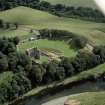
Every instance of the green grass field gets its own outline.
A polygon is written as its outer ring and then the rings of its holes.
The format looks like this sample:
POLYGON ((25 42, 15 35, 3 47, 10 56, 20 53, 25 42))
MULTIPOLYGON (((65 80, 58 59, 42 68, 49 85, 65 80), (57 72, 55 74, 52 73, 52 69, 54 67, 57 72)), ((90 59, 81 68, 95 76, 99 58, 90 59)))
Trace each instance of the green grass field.
POLYGON ((49 3, 56 4, 61 4, 69 6, 73 6, 78 7, 80 6, 85 7, 97 8, 96 3, 95 5, 94 0, 42 0, 44 1, 51 2, 49 3))
POLYGON ((68 57, 72 57, 76 55, 77 52, 69 47, 69 46, 66 42, 62 41, 53 41, 45 39, 45 40, 32 41, 30 42, 28 41, 24 43, 21 43, 18 47, 19 51, 26 51, 26 49, 33 48, 34 47, 38 47, 40 49, 52 49, 52 51, 56 50, 62 53, 63 55, 64 53, 64 56, 68 57))
POLYGON ((75 100, 75 102, 77 102, 81 103, 77 105, 105 105, 105 92, 103 91, 101 92, 90 92, 78 94, 70 96, 70 99, 68 100, 75 100))
MULTIPOLYGON (((24 26, 23 27, 27 25, 27 27, 31 27, 37 29, 49 28, 50 29, 58 29, 65 30, 76 33, 76 34, 81 35, 86 37, 91 41, 94 43, 99 45, 100 44, 105 44, 105 33, 100 29, 104 29, 105 25, 104 23, 98 23, 94 22, 84 21, 77 19, 66 18, 60 17, 55 16, 50 14, 46 12, 38 11, 40 10, 35 10, 30 8, 24 7, 20 6, 22 7, 19 7, 5 11, 1 12, 0 14, 0 18, 4 20, 5 21, 7 21, 13 23, 15 22, 20 24, 24 26)), ((3 36, 3 33, 6 33, 6 36, 9 36, 9 34, 5 32, 1 32, 0 35, 3 36)), ((21 35, 22 34, 21 31, 23 30, 20 30, 18 35, 21 35)), ((26 31, 25 33, 23 32, 23 37, 24 35, 25 34, 27 35, 26 31)), ((17 32, 16 33, 17 35, 17 32)))

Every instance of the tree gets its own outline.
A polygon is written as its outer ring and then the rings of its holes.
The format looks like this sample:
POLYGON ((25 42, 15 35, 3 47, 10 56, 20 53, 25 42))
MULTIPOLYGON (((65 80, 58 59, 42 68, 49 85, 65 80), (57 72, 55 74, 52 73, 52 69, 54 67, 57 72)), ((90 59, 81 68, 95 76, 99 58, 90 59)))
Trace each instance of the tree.
POLYGON ((6 56, 1 52, 0 53, 0 72, 2 72, 8 70, 8 61, 6 56))
POLYGON ((50 76, 52 80, 55 80, 55 76, 56 70, 58 66, 58 62, 54 61, 51 61, 48 65, 46 69, 47 69, 47 72, 49 76, 50 76))
POLYGON ((58 66, 58 62, 54 60, 55 61, 51 61, 46 67, 46 73, 44 74, 43 81, 45 83, 49 83, 56 80, 56 70, 58 66))
POLYGON ((10 42, 9 41, 7 48, 5 50, 5 54, 9 55, 7 54, 12 53, 16 51, 16 48, 14 44, 10 42))
POLYGON ((57 4, 56 3, 55 8, 56 11, 60 11, 65 8, 64 7, 62 4, 61 4, 57 4))
POLYGON ((81 49, 85 47, 87 43, 87 39, 85 37, 77 36, 75 37, 74 37, 70 43, 72 47, 81 49))
POLYGON ((33 86, 37 86, 36 85, 41 83, 43 78, 43 69, 39 68, 41 67, 37 65, 33 65, 31 70, 29 74, 29 77, 31 81, 33 86))
POLYGON ((94 54, 99 56, 100 57, 100 61, 101 63, 105 62, 105 46, 96 46, 95 48, 94 46, 93 52, 94 54))
POLYGON ((20 41, 19 37, 14 37, 13 40, 14 44, 17 45, 18 45, 19 41, 20 41))
POLYGON ((69 58, 65 58, 61 60, 63 61, 60 62, 60 66, 63 67, 64 67, 66 75, 66 76, 70 76, 74 74, 74 69, 72 64, 69 58))
POLYGON ((0 28, 3 28, 3 20, 0 19, 0 28))
POLYGON ((15 28, 18 29, 19 26, 18 23, 14 23, 15 28))
POLYGON ((15 71, 17 68, 17 64, 18 60, 17 55, 16 53, 9 53, 8 56, 8 64, 9 68, 8 66, 9 70, 15 71))
POLYGON ((56 74, 56 78, 57 80, 61 80, 65 78, 65 71, 63 67, 58 67, 57 70, 56 74))
POLYGON ((18 59, 18 65, 21 65, 27 73, 31 70, 32 66, 32 62, 31 58, 27 55, 22 53, 18 53, 17 55, 18 59))
POLYGON ((7 82, 2 82, 2 84, 0 86, 0 104, 4 103, 3 104, 6 102, 12 101, 22 95, 27 92, 31 89, 32 89, 31 83, 29 79, 24 75, 20 73, 17 73, 13 74, 10 78, 12 79, 7 80, 9 79, 4 80, 7 82))
POLYGON ((51 7, 50 3, 45 1, 41 1, 40 4, 40 9, 42 9, 47 10, 51 8, 51 7))

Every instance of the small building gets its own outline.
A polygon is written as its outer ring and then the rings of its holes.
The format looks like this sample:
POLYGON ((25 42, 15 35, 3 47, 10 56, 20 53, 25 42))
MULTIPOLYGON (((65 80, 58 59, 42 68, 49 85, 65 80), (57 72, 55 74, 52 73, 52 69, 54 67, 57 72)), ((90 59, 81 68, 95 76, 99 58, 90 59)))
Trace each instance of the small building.
POLYGON ((39 50, 37 49, 39 48, 31 48, 26 50, 26 54, 30 56, 32 59, 34 57, 36 59, 40 59, 41 54, 39 50))

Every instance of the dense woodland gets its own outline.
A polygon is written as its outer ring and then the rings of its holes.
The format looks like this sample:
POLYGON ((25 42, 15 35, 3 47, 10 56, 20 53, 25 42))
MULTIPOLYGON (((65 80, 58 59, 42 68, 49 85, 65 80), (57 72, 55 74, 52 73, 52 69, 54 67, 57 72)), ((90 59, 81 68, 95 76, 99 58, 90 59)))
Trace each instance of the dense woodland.
POLYGON ((27 54, 23 53, 17 52, 17 46, 19 42, 19 38, 17 37, 11 38, 7 38, 3 37, 5 38, 0 38, 0 73, 7 72, 5 71, 10 71, 14 74, 11 80, 8 81, 8 83, 5 82, 0 85, 0 102, 2 103, 13 100, 14 99, 22 95, 27 92, 31 89, 36 87, 37 86, 49 84, 53 82, 53 81, 57 81, 62 80, 68 77, 70 77, 88 69, 96 67, 96 66, 105 62, 105 46, 96 46, 91 53, 89 52, 81 51, 73 58, 68 58, 62 57, 60 62, 54 60, 48 63, 44 62, 42 64, 38 64, 30 58, 27 54))
POLYGON ((67 17, 76 18, 88 20, 100 22, 105 22, 105 18, 104 17, 100 11, 95 9, 83 7, 72 7, 66 6, 61 4, 53 5, 48 2, 39 0, 0 0, 0 9, 1 11, 13 8, 19 6, 25 6, 30 7, 32 8, 41 10, 50 12, 51 13, 60 17, 62 16, 67 17))

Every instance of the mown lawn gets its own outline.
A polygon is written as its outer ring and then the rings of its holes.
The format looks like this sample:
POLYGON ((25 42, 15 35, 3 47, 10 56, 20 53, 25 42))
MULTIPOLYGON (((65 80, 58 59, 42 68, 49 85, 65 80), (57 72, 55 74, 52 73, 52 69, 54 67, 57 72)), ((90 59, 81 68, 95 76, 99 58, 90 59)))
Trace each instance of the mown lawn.
POLYGON ((3 83, 7 84, 5 83, 9 83, 7 82, 11 80, 13 76, 13 72, 9 71, 6 72, 2 73, 0 73, 0 85, 2 85, 3 83))

